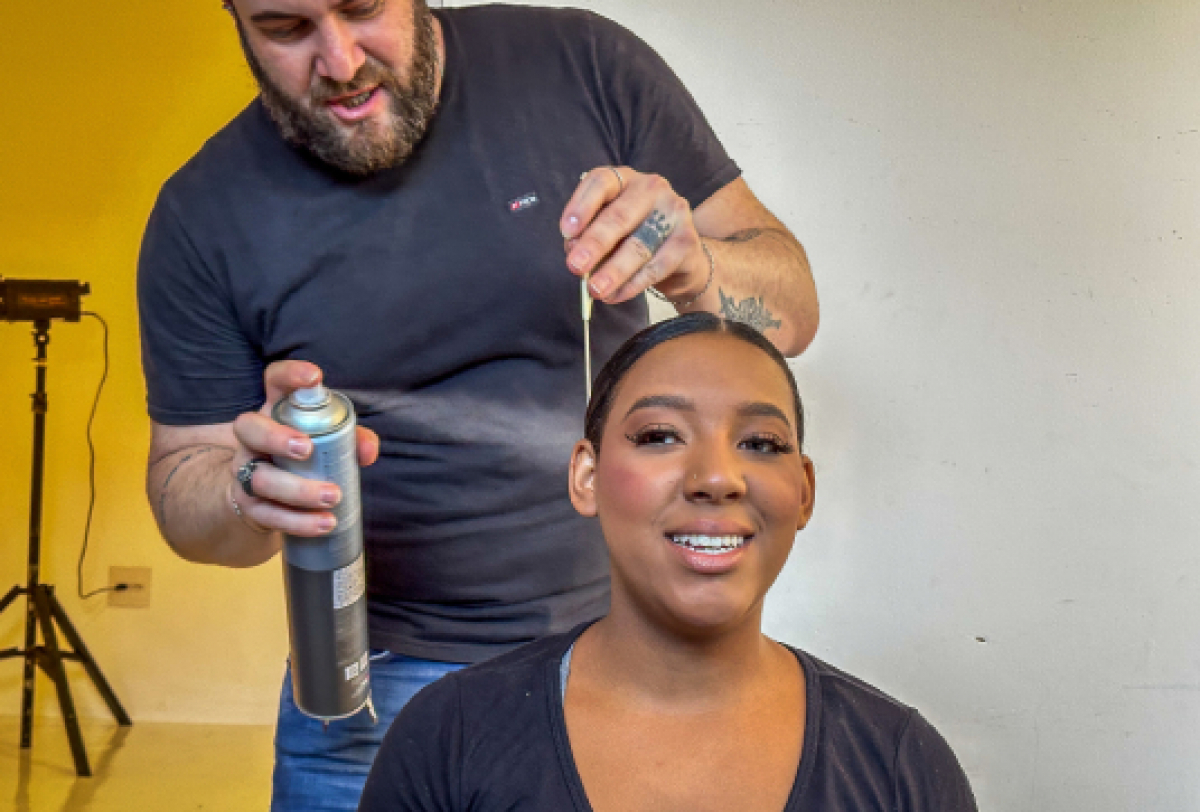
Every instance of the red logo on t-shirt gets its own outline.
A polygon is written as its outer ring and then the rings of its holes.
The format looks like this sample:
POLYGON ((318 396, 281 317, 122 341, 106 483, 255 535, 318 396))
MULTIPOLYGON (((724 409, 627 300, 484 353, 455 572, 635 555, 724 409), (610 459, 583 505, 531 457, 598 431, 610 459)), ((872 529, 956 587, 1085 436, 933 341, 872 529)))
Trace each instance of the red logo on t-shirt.
POLYGON ((515 213, 529 209, 535 206, 539 203, 539 196, 535 193, 531 192, 509 201, 508 205, 510 212, 515 213))

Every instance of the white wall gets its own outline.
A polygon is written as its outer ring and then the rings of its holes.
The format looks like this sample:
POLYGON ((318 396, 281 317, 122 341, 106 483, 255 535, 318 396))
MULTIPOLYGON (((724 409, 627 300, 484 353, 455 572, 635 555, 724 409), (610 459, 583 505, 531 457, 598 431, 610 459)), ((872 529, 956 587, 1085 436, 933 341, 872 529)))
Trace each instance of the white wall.
POLYGON ((1200 286, 1191 281, 1200 259, 1200 4, 1180 0, 1017 2, 966 0, 597 0, 580 4, 619 20, 652 43, 686 81, 756 191, 795 231, 811 253, 824 316, 815 346, 795 364, 812 420, 809 450, 818 467, 818 509, 773 594, 768 629, 921 708, 952 742, 973 781, 982 810, 1043 812, 1200 810, 1200 428, 1200 286))
MULTIPOLYGON (((973 780, 982 809, 1000 812, 1167 812, 1200 810, 1200 438, 1197 423, 1200 287, 1186 285, 1200 239, 1200 4, 1180 0, 1003 2, 999 0, 576 0, 628 25, 658 48, 691 87, 755 190, 805 241, 816 269, 825 317, 815 345, 796 365, 810 413, 810 444, 820 477, 818 510, 773 595, 768 629, 919 707, 951 740, 973 780)), ((76 91, 71 105, 46 105, 32 84, 0 134, 0 272, 16 276, 65 275, 95 282, 89 305, 113 317, 113 377, 97 418, 98 498, 86 583, 97 586, 108 564, 155 566, 154 605, 148 610, 116 610, 74 600, 74 569, 87 491, 82 430, 98 373, 99 342, 93 324, 56 328, 51 353, 45 572, 137 721, 271 721, 286 642, 278 566, 235 572, 184 564, 162 546, 140 492, 147 431, 138 384, 131 273, 142 222, 160 182, 253 93, 219 4, 181 4, 166 16, 136 0, 119 16, 92 5, 63 22, 39 5, 0 3, 3 30, 25 32, 0 50, 15 75, 36 63, 76 91), (69 58, 44 61, 67 36, 69 58)), ((31 357, 26 329, 0 329, 0 414, 11 428, 0 443, 1 589, 23 578, 31 357)), ((0 714, 17 712, 20 666, 10 660, 0 672, 0 714)), ((84 715, 106 718, 93 690, 77 677, 74 693, 84 715)), ((18 643, 20 614, 0 617, 0 648, 18 643)), ((41 681, 39 707, 54 714, 53 691, 41 681)), ((35 735, 62 735, 48 719, 35 735)))

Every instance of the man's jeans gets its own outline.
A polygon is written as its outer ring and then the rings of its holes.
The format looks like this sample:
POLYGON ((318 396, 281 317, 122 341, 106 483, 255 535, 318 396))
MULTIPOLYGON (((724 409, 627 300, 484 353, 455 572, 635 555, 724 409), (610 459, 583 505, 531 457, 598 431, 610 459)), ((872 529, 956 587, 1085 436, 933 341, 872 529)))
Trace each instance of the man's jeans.
POLYGON ((365 781, 375 755, 390 724, 405 704, 426 685, 448 673, 460 669, 462 665, 416 659, 397 654, 373 651, 370 670, 372 700, 380 720, 374 725, 366 709, 347 719, 330 722, 326 730, 322 722, 304 715, 294 704, 290 666, 283 682, 275 742, 276 756, 273 781, 272 812, 353 812, 357 808, 365 781))

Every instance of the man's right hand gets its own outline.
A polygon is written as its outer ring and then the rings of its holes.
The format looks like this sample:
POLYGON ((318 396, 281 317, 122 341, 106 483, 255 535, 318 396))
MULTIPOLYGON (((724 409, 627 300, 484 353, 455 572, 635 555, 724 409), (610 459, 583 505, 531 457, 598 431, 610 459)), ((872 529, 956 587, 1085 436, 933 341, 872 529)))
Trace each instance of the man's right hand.
MULTIPOLYGON (((235 481, 235 496, 244 514, 259 526, 297 536, 311 537, 325 534, 333 530, 335 520, 331 509, 339 503, 342 495, 336 485, 303 478, 280 469, 267 461, 256 466, 251 482, 252 497, 235 481)), ((279 361, 268 366, 264 378, 266 401, 259 411, 240 415, 233 423, 233 432, 239 444, 229 467, 232 477, 243 464, 253 459, 276 458, 307 459, 312 452, 312 441, 304 433, 276 422, 271 416, 274 406, 296 389, 313 386, 322 381, 322 371, 313 364, 302 361, 279 361)), ((360 426, 357 430, 358 461, 364 466, 372 464, 378 456, 378 439, 374 432, 360 426)))
MULTIPOLYGON (((146 490, 162 533, 174 550, 186 559, 229 566, 252 566, 270 559, 281 547, 280 531, 299 536, 318 536, 330 531, 335 520, 330 509, 342 498, 336 486, 306 479, 286 472, 265 461, 256 466, 251 483, 251 497, 236 479, 236 471, 249 460, 275 457, 308 458, 313 443, 304 433, 277 423, 270 416, 275 404, 294 390, 321 382, 321 369, 305 361, 282 361, 271 364, 264 373, 266 403, 256 412, 244 413, 231 423, 196 426, 168 426, 153 422, 146 490)), ((360 465, 371 465, 378 456, 378 437, 371 431, 359 426, 357 440, 360 465)))

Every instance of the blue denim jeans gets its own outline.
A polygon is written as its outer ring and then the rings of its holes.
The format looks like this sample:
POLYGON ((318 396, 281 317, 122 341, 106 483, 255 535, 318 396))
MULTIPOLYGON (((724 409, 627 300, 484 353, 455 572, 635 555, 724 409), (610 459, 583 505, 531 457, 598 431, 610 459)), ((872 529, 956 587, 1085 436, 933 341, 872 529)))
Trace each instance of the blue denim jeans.
POLYGON ((347 719, 331 722, 326 730, 322 722, 304 715, 294 703, 290 665, 283 683, 275 741, 275 760, 271 811, 276 812, 354 812, 357 808, 365 781, 374 757, 391 722, 407 702, 422 688, 445 674, 460 669, 462 665, 416 659, 402 655, 373 651, 370 667, 371 695, 379 720, 375 725, 365 709, 347 719))

